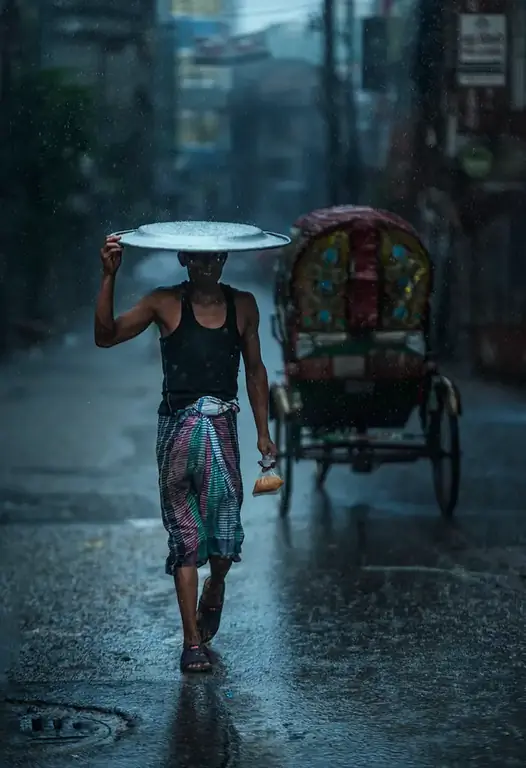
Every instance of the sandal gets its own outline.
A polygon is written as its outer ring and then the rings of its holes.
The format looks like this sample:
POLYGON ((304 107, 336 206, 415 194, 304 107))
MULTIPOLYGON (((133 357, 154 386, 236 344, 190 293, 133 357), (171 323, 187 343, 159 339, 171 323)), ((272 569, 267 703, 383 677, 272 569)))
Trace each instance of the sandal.
POLYGON ((212 664, 204 648, 200 645, 194 645, 190 646, 185 646, 183 649, 180 662, 181 671, 184 673, 198 673, 207 672, 212 669, 212 664))
POLYGON ((224 602, 225 592, 225 584, 223 581, 221 598, 218 605, 209 605, 206 601, 206 593, 210 583, 210 576, 205 581, 202 594, 198 605, 197 624, 200 635, 203 643, 209 643, 215 636, 219 630, 224 602))

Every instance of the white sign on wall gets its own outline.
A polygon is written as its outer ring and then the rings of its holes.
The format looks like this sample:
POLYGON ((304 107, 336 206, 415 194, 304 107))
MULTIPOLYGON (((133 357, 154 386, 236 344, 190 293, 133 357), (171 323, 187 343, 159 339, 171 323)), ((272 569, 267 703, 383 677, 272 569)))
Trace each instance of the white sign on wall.
POLYGON ((507 54, 507 39, 506 16, 502 14, 471 14, 460 14, 459 19, 457 81, 460 86, 489 88, 506 86, 507 54))

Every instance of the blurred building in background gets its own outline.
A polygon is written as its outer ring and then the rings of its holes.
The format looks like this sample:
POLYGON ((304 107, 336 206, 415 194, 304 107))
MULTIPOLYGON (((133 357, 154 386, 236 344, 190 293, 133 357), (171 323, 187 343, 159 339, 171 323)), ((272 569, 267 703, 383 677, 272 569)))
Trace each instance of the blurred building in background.
POLYGON ((177 173, 178 154, 179 150, 177 142, 177 108, 179 97, 178 72, 178 34, 177 25, 172 13, 172 0, 157 0, 157 18, 155 30, 155 45, 153 86, 156 116, 153 142, 155 153, 154 182, 157 219, 177 219, 180 194, 180 186, 177 173))
POLYGON ((1 145, 0 198, 7 222, 0 236, 0 272, 11 288, 4 306, 8 315, 0 344, 7 348, 19 336, 45 334, 91 297, 97 275, 96 256, 102 234, 155 217, 161 206, 173 207, 176 163, 175 122, 175 29, 167 0, 8 0, 2 0, 0 7, 0 141, 1 145))
MULTIPOLYGON (((97 168, 101 196, 119 200, 115 212, 121 225, 127 202, 132 201, 131 218, 136 215, 135 207, 145 208, 157 202, 157 168, 173 166, 175 149, 174 118, 176 88, 174 63, 176 46, 175 28, 170 10, 172 0, 112 0, 111 4, 104 0, 3 0, 6 7, 18 8, 26 28, 22 32, 26 47, 24 55, 34 69, 59 71, 66 81, 86 89, 93 99, 97 115, 95 140, 97 168), (134 188, 132 195, 128 192, 132 179, 134 188)), ((110 208, 107 215, 114 219, 110 208)))
POLYGON ((526 371, 526 273, 524 269, 521 226, 526 214, 526 2, 522 0, 334 0, 334 26, 330 35, 321 11, 293 22, 276 23, 251 34, 239 35, 239 0, 0 0, 0 200, 6 224, 0 233, 0 286, 10 284, 9 295, 0 296, 0 330, 30 314, 45 320, 83 302, 93 289, 93 255, 102 233, 153 218, 232 218, 256 221, 269 229, 286 229, 300 212, 328 203, 327 179, 336 173, 340 202, 362 202, 394 209, 421 228, 436 264, 435 342, 444 352, 472 353, 481 369, 526 371), (331 125, 339 132, 337 143, 329 141, 331 125), (331 41, 334 56, 325 56, 331 41))
POLYGON ((287 230, 299 214, 324 202, 323 176, 324 170, 322 118, 319 106, 320 68, 303 59, 273 58, 268 52, 266 57, 249 62, 239 59, 234 70, 235 89, 233 95, 232 124, 232 157, 233 191, 236 208, 243 219, 260 221, 267 227, 287 230))
POLYGON ((179 215, 184 218, 220 218, 228 213, 230 199, 228 167, 230 146, 228 108, 231 85, 231 71, 225 56, 225 48, 236 22, 236 4, 231 0, 172 0, 172 14, 177 28, 177 70, 178 92, 176 116, 176 134, 178 149, 177 174, 180 188, 179 215))
POLYGON ((157 169, 168 161, 157 153, 169 154, 172 149, 165 144, 165 127, 173 115, 175 91, 174 66, 166 61, 167 56, 173 55, 175 40, 166 0, 115 0, 111 3, 101 0, 39 0, 40 55, 41 67, 65 71, 71 80, 86 87, 94 97, 97 111, 97 164, 101 199, 119 200, 117 210, 111 211, 111 204, 105 219, 118 217, 121 227, 146 216, 157 201, 157 169))
MULTIPOLYGON (((179 152, 179 170, 182 188, 181 214, 190 217, 224 216, 262 220, 270 227, 288 227, 291 219, 311 205, 325 202, 323 157, 325 152, 321 126, 323 106, 322 83, 323 34, 318 25, 302 21, 273 24, 254 33, 239 35, 233 33, 237 20, 235 8, 206 3, 206 13, 200 5, 180 0, 174 4, 179 32, 179 76, 180 96, 177 115, 179 152)), ((357 72, 358 59, 350 56, 350 46, 341 26, 347 21, 347 5, 341 2, 338 6, 337 75, 346 88, 354 92, 353 73, 357 72)), ((359 152, 355 135, 351 130, 342 143, 359 152)), ((358 38, 359 19, 352 17, 351 38, 358 38)), ((357 0, 362 11, 368 0, 357 0)), ((342 104, 335 108, 344 110, 342 89, 342 104)))
MULTIPOLYGON (((509 2, 505 0, 416 0, 397 7, 402 10, 401 60, 396 72, 396 87, 387 166, 382 180, 383 203, 412 218, 424 235, 434 256, 436 268, 435 292, 436 344, 443 352, 473 360, 480 369, 502 375, 524 376, 526 372, 526 279, 521 228, 526 214, 526 4, 520 0, 509 2)), ((386 35, 400 34, 400 30, 387 23, 386 35)))

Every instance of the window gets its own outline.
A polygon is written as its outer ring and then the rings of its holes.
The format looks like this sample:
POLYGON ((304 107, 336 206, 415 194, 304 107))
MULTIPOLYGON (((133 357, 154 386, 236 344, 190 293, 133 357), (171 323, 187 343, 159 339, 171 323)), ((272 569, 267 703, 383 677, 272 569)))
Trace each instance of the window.
POLYGON ((183 110, 180 114, 178 139, 180 144, 188 146, 203 147, 208 147, 213 146, 218 142, 220 130, 220 119, 218 113, 213 111, 209 111, 203 112, 199 111, 183 110))
POLYGON ((178 134, 179 143, 186 146, 190 145, 194 145, 197 143, 196 132, 196 122, 195 113, 185 110, 180 113, 179 120, 178 134))
POLYGON ((194 0, 193 7, 193 15, 200 16, 216 16, 221 14, 222 10, 222 0, 194 0))
POLYGON ((197 17, 212 17, 221 15, 222 11, 222 0, 172 0, 172 13, 176 15, 187 15, 197 17))
POLYGON ((200 65, 201 87, 204 88, 216 88, 223 89, 227 88, 227 79, 229 72, 227 67, 206 66, 200 65))
POLYGON ((172 13, 175 15, 192 15, 193 11, 193 0, 172 0, 172 13))
POLYGON ((217 143, 219 136, 219 127, 220 123, 218 113, 210 111, 199 115, 197 136, 198 136, 198 144, 212 145, 217 143))
POLYGON ((180 58, 179 65, 179 78, 183 88, 198 87, 201 79, 201 75, 199 67, 197 67, 192 57, 180 58))
POLYGON ((196 64, 193 57, 184 57, 179 60, 178 78, 183 88, 201 88, 205 89, 218 88, 225 88, 224 79, 224 74, 226 74, 226 68, 222 67, 206 66, 196 64))

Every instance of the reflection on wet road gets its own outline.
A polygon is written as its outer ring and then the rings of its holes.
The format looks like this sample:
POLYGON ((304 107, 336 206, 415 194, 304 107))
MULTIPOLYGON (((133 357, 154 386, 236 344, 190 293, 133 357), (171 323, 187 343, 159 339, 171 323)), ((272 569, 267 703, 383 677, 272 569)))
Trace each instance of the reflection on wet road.
MULTIPOLYGON (((369 477, 355 476, 344 467, 333 468, 324 494, 315 493, 311 464, 296 465, 292 508, 288 521, 278 519, 275 501, 246 498, 244 561, 229 574, 224 622, 216 643, 215 673, 205 678, 182 680, 178 668, 181 639, 172 584, 164 575, 165 537, 159 520, 153 446, 160 376, 149 335, 109 352, 91 348, 88 330, 74 349, 48 349, 43 360, 20 362, 5 369, 0 388, 4 445, 9 446, 0 471, 0 673, 6 697, 64 704, 127 713, 137 718, 136 726, 117 740, 87 747, 80 737, 67 748, 45 745, 29 735, 24 749, 14 745, 12 705, 3 704, 4 753, 1 765, 58 768, 72 765, 180 768, 235 766, 242 768, 387 768, 523 766, 526 759, 525 733, 524 598, 526 523, 522 509, 526 486, 523 464, 524 401, 517 393, 462 380, 466 410, 463 421, 464 479, 456 525, 447 528, 438 517, 428 464, 383 468, 369 477)), ((257 468, 255 434, 243 387, 240 426, 245 484, 250 488, 257 468)), ((271 376, 282 365, 268 330, 271 297, 260 292, 263 346, 271 376)))

